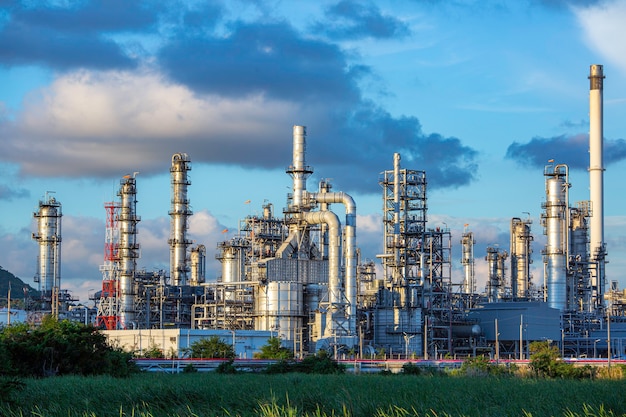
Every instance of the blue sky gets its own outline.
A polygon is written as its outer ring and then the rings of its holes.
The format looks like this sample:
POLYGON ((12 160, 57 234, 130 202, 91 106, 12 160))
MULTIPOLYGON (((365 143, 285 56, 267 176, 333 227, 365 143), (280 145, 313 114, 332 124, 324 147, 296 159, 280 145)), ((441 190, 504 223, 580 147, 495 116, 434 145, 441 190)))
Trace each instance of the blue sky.
POLYGON ((30 237, 36 226, 31 215, 48 190, 63 204, 62 286, 82 299, 101 286, 105 220, 104 203, 115 199, 120 177, 137 171, 140 267, 168 269, 169 253, 170 166, 172 153, 187 152, 192 162, 190 197, 194 214, 189 225, 191 238, 207 247, 209 280, 219 275, 219 265, 214 259, 216 243, 235 234, 240 217, 261 212, 263 202, 271 202, 280 216, 292 183, 284 169, 291 163, 292 125, 307 125, 307 163, 315 169, 307 188, 315 190, 320 179, 330 179, 334 190, 350 193, 358 204, 357 242, 366 258, 380 253, 382 196, 377 174, 392 167, 394 151, 402 154, 402 167, 427 171, 429 225, 451 228, 454 260, 453 282, 461 282, 459 243, 464 223, 474 232, 477 279, 480 290, 485 285, 485 247, 492 244, 508 250, 511 217, 533 218, 535 283, 542 279, 541 251, 545 241, 539 221, 545 194, 543 168, 549 159, 571 166, 571 203, 588 199, 588 76, 590 64, 604 64, 605 208, 608 255, 607 278, 626 288, 626 223, 622 179, 626 174, 626 26, 626 1, 539 0, 511 1, 448 0, 346 1, 96 1, 0 1, 0 265, 31 284, 36 270, 37 245, 30 237))

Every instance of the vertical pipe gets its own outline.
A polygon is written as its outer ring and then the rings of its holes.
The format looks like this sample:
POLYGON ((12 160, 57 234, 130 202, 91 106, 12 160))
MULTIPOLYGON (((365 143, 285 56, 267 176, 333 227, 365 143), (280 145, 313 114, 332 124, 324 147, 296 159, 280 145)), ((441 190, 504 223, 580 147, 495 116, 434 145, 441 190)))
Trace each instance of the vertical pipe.
POLYGON ((598 308, 603 304, 604 284, 604 220, 603 197, 603 174, 604 170, 603 161, 603 78, 603 65, 591 65, 590 69, 589 116, 590 123, 589 132, 589 142, 590 164, 589 169, 591 210, 590 225, 590 254, 592 261, 598 262, 596 272, 592 277, 592 286, 595 290, 595 295, 598 308))

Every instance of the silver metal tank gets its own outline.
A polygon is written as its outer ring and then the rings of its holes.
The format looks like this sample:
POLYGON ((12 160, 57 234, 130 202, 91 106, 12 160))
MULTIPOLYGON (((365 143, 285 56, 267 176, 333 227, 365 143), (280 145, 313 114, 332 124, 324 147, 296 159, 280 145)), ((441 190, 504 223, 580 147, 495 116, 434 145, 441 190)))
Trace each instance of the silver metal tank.
POLYGON ((567 259, 569 239, 568 217, 569 213, 568 202, 568 171, 566 165, 556 165, 555 167, 547 166, 544 174, 546 178, 546 201, 543 205, 545 211, 542 215, 542 221, 547 239, 545 248, 543 252, 545 265, 547 300, 549 306, 563 311, 567 308, 567 259))
POLYGON ((37 241, 39 245, 38 267, 35 279, 39 284, 39 288, 45 298, 50 299, 53 288, 60 289, 61 223, 61 204, 53 197, 49 197, 46 195, 45 201, 39 201, 39 206, 38 211, 33 215, 37 220, 37 232, 32 235, 33 239, 37 241))
POLYGON ((506 251, 502 251, 494 247, 487 247, 487 254, 485 258, 487 262, 488 266, 487 295, 490 302, 496 302, 500 300, 502 295, 503 289, 502 287, 505 270, 504 262, 508 255, 506 251))
MULTIPOLYGON (((222 263, 222 273, 221 280, 222 284, 235 283, 245 280, 245 253, 249 246, 245 240, 241 238, 236 237, 226 242, 222 242, 218 244, 218 253, 215 257, 222 263)), ((235 298, 235 288, 226 287, 224 290, 224 298, 232 302, 235 298)))
POLYGON ((119 279, 120 301, 119 308, 120 324, 121 328, 131 328, 136 325, 135 321, 135 309, 134 305, 135 287, 136 260, 139 256, 139 246, 137 242, 137 224, 140 220, 136 213, 136 177, 128 175, 121 180, 118 195, 120 197, 119 226, 119 246, 118 250, 119 258, 119 279))
POLYGON ((190 286, 197 286, 205 282, 206 278, 206 247, 201 244, 195 247, 191 248, 190 261, 191 272, 190 281, 190 286))
POLYGON ((191 183, 186 172, 191 171, 190 160, 187 154, 183 153, 178 153, 173 155, 170 169, 171 177, 171 209, 169 213, 171 219, 170 230, 170 238, 168 242, 170 246, 170 275, 172 284, 176 286, 183 285, 187 285, 188 276, 190 268, 187 255, 187 251, 192 242, 187 239, 188 219, 192 213, 190 209, 187 193, 187 188, 191 183))
POLYGON ((465 231, 460 242, 462 246, 462 253, 461 264, 464 272, 462 286, 462 292, 466 294, 471 294, 475 293, 475 282, 474 259, 474 246, 475 242, 473 232, 469 232, 465 231))
POLYGON ((525 299, 529 297, 528 293, 530 280, 530 276, 531 252, 532 254, 531 243, 533 238, 530 232, 530 224, 533 222, 529 219, 525 220, 518 218, 512 218, 510 228, 510 235, 511 241, 510 246, 511 268, 511 286, 512 296, 514 300, 525 299))
POLYGON ((274 336, 278 336, 282 339, 292 341, 301 336, 297 333, 301 331, 304 314, 303 309, 303 284, 299 282, 292 282, 272 281, 258 287, 258 293, 255 299, 255 310, 256 314, 255 323, 255 329, 271 331, 274 336))

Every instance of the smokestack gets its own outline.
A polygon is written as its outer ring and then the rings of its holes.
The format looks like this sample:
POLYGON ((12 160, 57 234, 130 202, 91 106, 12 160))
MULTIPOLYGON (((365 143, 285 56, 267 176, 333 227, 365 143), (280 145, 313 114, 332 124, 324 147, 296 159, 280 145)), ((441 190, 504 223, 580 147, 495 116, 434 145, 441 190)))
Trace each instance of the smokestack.
POLYGON ((589 78, 590 82, 590 106, 589 117, 590 123, 589 138, 590 166, 589 164, 591 213, 590 220, 590 251, 591 261, 596 263, 595 272, 592 272, 591 284, 595 291, 597 307, 601 307, 604 290, 604 258, 605 254, 604 239, 603 179, 604 168, 603 163, 603 78, 603 65, 591 65, 589 78))

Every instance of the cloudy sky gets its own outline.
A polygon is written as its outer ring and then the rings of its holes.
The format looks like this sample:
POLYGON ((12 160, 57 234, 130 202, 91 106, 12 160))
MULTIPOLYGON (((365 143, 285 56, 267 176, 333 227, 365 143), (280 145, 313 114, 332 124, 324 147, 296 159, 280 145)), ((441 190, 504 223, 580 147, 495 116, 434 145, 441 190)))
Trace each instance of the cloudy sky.
POLYGON ((590 64, 605 65, 605 205, 608 257, 607 278, 626 288, 626 199, 620 179, 626 176, 626 18, 626 1, 520 0, 269 1, 135 1, 121 0, 0 1, 0 265, 34 286, 38 245, 31 239, 38 202, 49 192, 63 205, 62 286, 81 299, 101 287, 105 222, 104 202, 115 200, 121 176, 137 172, 140 268, 168 270, 169 254, 170 165, 172 153, 187 152, 192 162, 190 197, 193 211, 189 236, 207 247, 209 280, 220 274, 214 257, 216 244, 234 235, 240 218, 261 212, 262 203, 271 202, 280 216, 292 183, 284 169, 291 163, 292 125, 307 125, 307 162, 315 171, 308 184, 313 192, 319 179, 330 179, 334 190, 350 193, 359 207, 357 240, 366 258, 381 252, 381 193, 377 174, 392 167, 394 152, 402 154, 402 167, 427 171, 429 226, 447 226, 452 230, 454 282, 461 282, 459 241, 465 223, 475 234, 479 290, 485 286, 485 247, 492 244, 508 250, 511 217, 533 218, 535 283, 543 280, 541 252, 545 239, 539 219, 545 195, 544 167, 549 159, 571 166, 571 204, 588 199, 588 76, 590 64))

